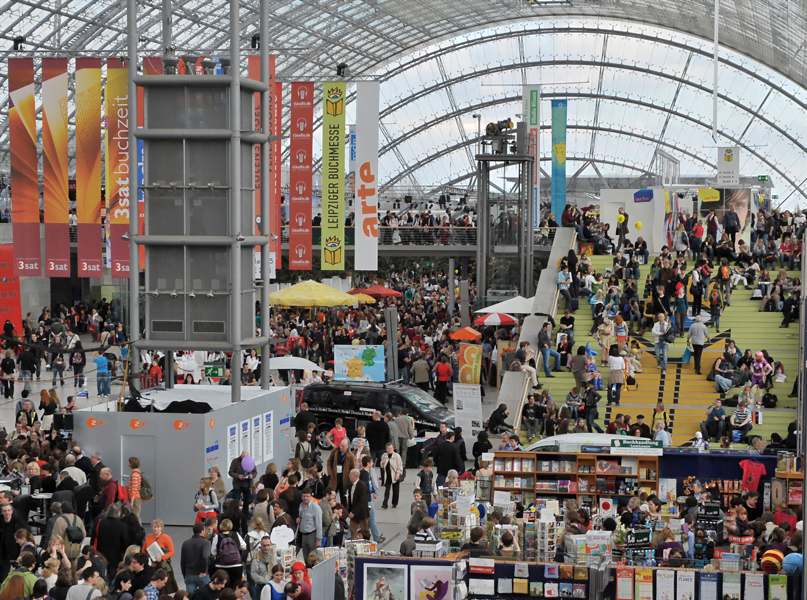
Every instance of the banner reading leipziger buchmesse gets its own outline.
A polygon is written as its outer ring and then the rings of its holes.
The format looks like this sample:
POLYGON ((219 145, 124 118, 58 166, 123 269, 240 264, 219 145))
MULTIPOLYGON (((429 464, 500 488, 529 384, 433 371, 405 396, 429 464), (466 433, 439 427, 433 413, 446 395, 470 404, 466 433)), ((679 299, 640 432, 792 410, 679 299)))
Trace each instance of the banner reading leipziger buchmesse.
POLYGON ((14 274, 19 275, 39 276, 41 272, 39 197, 35 94, 34 87, 34 64, 32 58, 8 58, 9 104, 9 143, 11 172, 14 274))
POLYGON ((75 113, 76 117, 76 171, 77 193, 76 191, 78 273, 79 277, 102 277, 101 174, 101 101, 102 91, 100 58, 77 58, 76 65, 75 113))
POLYGON ((67 109, 68 89, 67 58, 42 58, 42 85, 41 89, 42 105, 43 178, 44 198, 45 260, 45 276, 50 277, 70 277, 69 204, 68 171, 68 113, 67 109))
POLYGON ((355 209, 356 220, 355 233, 355 270, 375 271, 378 267, 378 172, 379 110, 379 95, 380 83, 373 81, 357 82, 356 135, 356 191, 357 205, 355 209))
POLYGON ((289 245, 289 269, 294 270, 312 270, 312 237, 311 224, 312 202, 312 153, 313 105, 314 83, 292 83, 291 104, 290 160, 289 245))
POLYGON ((344 232, 345 210, 345 110, 346 82, 325 82, 323 90, 322 195, 323 207, 321 245, 321 270, 345 270, 345 245, 344 232))
POLYGON ((111 252, 111 273, 113 278, 128 278, 130 269, 129 250, 129 242, 122 237, 129 229, 130 212, 131 206, 130 199, 129 142, 128 138, 130 121, 128 95, 128 71, 119 58, 108 58, 107 63, 107 82, 105 90, 106 115, 107 121, 106 195, 108 202, 107 217, 109 221, 111 252))

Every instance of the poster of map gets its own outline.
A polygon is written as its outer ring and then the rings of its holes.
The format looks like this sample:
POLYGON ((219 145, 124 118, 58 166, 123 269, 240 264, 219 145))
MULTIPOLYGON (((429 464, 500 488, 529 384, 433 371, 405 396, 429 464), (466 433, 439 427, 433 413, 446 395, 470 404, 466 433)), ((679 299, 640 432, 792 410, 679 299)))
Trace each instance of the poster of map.
POLYGON ((335 345, 334 350, 334 369, 335 379, 339 381, 363 381, 382 382, 386 380, 385 373, 385 360, 384 345, 335 345))

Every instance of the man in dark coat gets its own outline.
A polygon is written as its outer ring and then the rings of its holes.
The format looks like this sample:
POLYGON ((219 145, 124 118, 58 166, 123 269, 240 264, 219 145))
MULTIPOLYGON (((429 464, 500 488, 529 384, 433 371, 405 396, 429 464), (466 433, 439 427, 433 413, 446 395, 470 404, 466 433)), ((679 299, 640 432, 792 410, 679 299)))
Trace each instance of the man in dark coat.
POLYGON ((369 445, 372 457, 375 465, 379 464, 382 454, 384 454, 387 442, 390 441, 390 432, 389 425, 383 420, 381 411, 375 411, 373 415, 373 420, 366 425, 366 438, 369 445))
POLYGON ((0 510, 0 580, 4 581, 11 569, 11 562, 17 559, 19 555, 19 546, 16 541, 14 535, 18 529, 27 529, 25 523, 18 517, 10 504, 4 504, 0 510))
POLYGON ((131 569, 134 575, 131 588, 131 592, 144 589, 151 581, 151 579, 156 569, 150 566, 148 556, 144 553, 137 553, 132 558, 132 562, 131 569))
POLYGON ((437 487, 443 486, 447 477, 449 471, 453 469, 459 474, 465 471, 464 464, 461 458, 459 448, 454 443, 455 433, 452 431, 448 431, 446 439, 437 446, 436 457, 436 466, 437 476, 436 483, 437 487))
POLYGON ((232 479, 232 489, 233 495, 236 500, 240 500, 243 494, 243 504, 244 512, 248 511, 251 493, 251 484, 257 475, 257 470, 253 467, 252 472, 246 472, 242 467, 242 461, 250 454, 246 449, 242 453, 231 462, 228 473, 232 479))
POLYGON ((82 454, 81 448, 78 446, 73 446, 72 451, 75 458, 75 466, 83 471, 87 476, 91 473, 93 469, 93 464, 90 458, 82 454))
POLYGON ((111 504, 106 512, 106 517, 101 519, 97 525, 96 548, 106 559, 108 563, 108 581, 112 581, 117 571, 117 566, 121 561, 129 544, 128 529, 126 525, 121 519, 121 510, 117 504, 111 504))
POLYGON ((300 406, 300 410, 294 418, 294 422, 295 430, 307 432, 307 428, 309 423, 317 424, 317 417, 310 411, 307 403, 302 403, 300 406))
POLYGON ((91 455, 90 460, 93 468, 91 472, 88 474, 87 481, 95 491, 96 493, 100 493, 103 486, 100 476, 102 470, 106 467, 101 461, 101 457, 99 453, 96 452, 91 455))
POLYGON ((349 476, 351 484, 346 493, 348 503, 347 508, 350 521, 351 538, 355 539, 359 529, 365 530, 369 528, 369 490, 367 485, 360 480, 360 473, 359 469, 352 469, 349 476))

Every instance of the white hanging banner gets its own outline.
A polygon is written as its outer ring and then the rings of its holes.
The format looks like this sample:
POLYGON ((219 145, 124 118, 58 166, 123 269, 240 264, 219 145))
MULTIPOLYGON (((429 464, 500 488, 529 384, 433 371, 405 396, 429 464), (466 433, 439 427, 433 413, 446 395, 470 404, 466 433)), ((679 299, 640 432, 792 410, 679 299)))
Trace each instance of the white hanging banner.
POLYGON ((718 147, 716 187, 736 187, 740 185, 740 173, 739 169, 740 151, 739 147, 718 147))
POLYGON ((357 83, 356 134, 356 179, 355 232, 355 254, 354 269, 365 271, 374 271, 378 269, 378 187, 380 183, 378 173, 379 113, 379 82, 371 81, 362 81, 357 83))
POLYGON ((524 85, 523 90, 523 114, 528 127, 529 143, 529 153, 534 159, 534 165, 533 180, 531 188, 533 199, 533 215, 534 227, 538 228, 540 217, 540 151, 539 147, 540 137, 540 85, 524 85))

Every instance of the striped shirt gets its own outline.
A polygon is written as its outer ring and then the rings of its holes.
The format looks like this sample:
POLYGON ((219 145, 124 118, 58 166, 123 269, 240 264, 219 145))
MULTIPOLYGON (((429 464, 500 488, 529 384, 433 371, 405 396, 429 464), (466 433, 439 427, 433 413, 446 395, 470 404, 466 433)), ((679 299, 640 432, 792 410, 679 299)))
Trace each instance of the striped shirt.
POLYGON ((748 418, 749 414, 746 409, 741 409, 738 407, 734 412, 733 417, 734 415, 734 420, 737 426, 739 426, 748 418))
POLYGON ((131 471, 129 490, 128 488, 129 499, 141 498, 140 492, 141 484, 141 473, 139 469, 136 469, 131 471))

